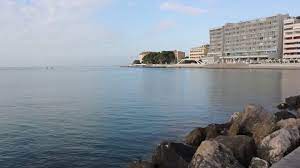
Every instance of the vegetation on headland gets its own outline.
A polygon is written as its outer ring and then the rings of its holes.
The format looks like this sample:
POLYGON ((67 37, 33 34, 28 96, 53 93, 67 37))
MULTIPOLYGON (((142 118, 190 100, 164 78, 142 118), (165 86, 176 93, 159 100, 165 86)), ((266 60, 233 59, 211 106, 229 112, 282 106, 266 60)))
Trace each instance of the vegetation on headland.
POLYGON ((164 51, 160 52, 152 52, 148 54, 145 57, 144 55, 143 62, 145 64, 167 64, 176 63, 176 60, 175 55, 173 51, 164 51))
POLYGON ((276 111, 273 113, 266 111, 261 105, 247 105, 243 112, 238 112, 233 114, 228 122, 221 124, 211 124, 205 127, 199 127, 195 129, 186 136, 183 142, 179 142, 165 141, 158 145, 154 152, 150 161, 138 161, 130 164, 128 168, 204 168, 208 167, 221 168, 225 167, 230 168, 269 168, 291 152, 300 146, 300 96, 286 98, 285 103, 282 103, 277 106, 279 112, 276 111))
POLYGON ((140 60, 134 60, 132 64, 141 64, 140 60))

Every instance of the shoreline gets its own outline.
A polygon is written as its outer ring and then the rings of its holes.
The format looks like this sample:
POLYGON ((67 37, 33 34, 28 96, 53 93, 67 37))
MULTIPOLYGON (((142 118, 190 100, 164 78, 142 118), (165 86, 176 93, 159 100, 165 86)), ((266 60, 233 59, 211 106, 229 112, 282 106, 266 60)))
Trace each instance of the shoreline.
POLYGON ((163 64, 146 64, 148 65, 143 64, 139 65, 139 64, 123 66, 120 67, 139 68, 189 68, 216 69, 270 69, 277 70, 275 69, 282 70, 300 70, 300 63, 296 63, 294 64, 204 64, 206 65, 200 64, 173 64, 169 65, 163 64))

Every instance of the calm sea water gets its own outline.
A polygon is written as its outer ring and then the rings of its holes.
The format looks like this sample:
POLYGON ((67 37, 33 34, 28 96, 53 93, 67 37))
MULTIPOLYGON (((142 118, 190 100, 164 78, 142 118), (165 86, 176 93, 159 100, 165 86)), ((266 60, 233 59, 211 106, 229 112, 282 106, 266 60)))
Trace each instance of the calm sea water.
POLYGON ((219 123, 227 121, 232 112, 241 111, 246 103, 257 103, 265 105, 271 111, 285 96, 300 94, 299 71, 251 70, 215 70, 193 69, 136 69, 112 67, 76 67, 72 68, 56 68, 49 70, 42 68, 17 68, 0 69, 0 168, 77 168, 81 167, 90 168, 114 168, 125 167, 130 161, 141 158, 148 158, 155 147, 162 140, 181 140, 192 128, 214 122, 219 123))

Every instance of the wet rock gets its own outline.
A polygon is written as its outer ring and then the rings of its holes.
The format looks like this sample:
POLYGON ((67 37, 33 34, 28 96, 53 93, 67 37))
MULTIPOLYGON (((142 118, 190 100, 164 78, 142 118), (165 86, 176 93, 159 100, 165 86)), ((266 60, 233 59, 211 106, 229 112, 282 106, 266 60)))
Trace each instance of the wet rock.
POLYGON ((255 157, 253 157, 250 164, 249 168, 269 168, 270 166, 268 162, 262 159, 255 157))
POLYGON ((300 118, 300 108, 298 108, 295 112, 297 118, 300 118))
POLYGON ((257 144, 259 144, 262 139, 266 136, 273 132, 276 128, 276 126, 275 117, 270 113, 265 110, 262 106, 258 105, 247 105, 245 108, 244 112, 234 121, 233 122, 229 130, 229 135, 245 135, 252 136, 257 144))
POLYGON ((286 98, 286 101, 285 99, 287 106, 288 104, 289 109, 292 110, 298 110, 296 109, 300 108, 300 95, 298 96, 294 96, 286 98))
POLYGON ((218 142, 213 140, 212 141, 206 140, 208 141, 203 141, 197 150, 189 166, 189 168, 225 168, 223 167, 230 168, 241 168, 243 167, 236 159, 230 149, 226 147, 226 146, 218 142))
POLYGON ((185 137, 185 143, 189 145, 191 145, 197 147, 201 144, 201 142, 205 140, 206 138, 206 132, 205 128, 196 128, 185 137))
POLYGON ((235 120, 233 120, 231 125, 228 131, 228 135, 231 136, 238 135, 240 131, 240 124, 242 119, 242 115, 243 113, 240 114, 240 115, 235 118, 235 120))
POLYGON ((287 111, 282 111, 275 113, 275 117, 276 119, 274 120, 278 121, 287 119, 291 118, 295 118, 297 117, 293 114, 287 111))
POLYGON ((197 147, 201 144, 202 141, 211 139, 215 138, 220 135, 227 135, 227 132, 231 124, 229 123, 225 123, 227 124, 211 124, 204 128, 196 128, 185 137, 185 143, 192 146, 197 147))
POLYGON ((277 108, 280 110, 285 110, 289 108, 287 107, 289 107, 287 103, 282 103, 278 105, 277 104, 277 108))
POLYGON ((196 150, 196 149, 190 146, 181 143, 167 142, 163 142, 157 147, 155 152, 152 157, 152 163, 155 168, 187 168, 189 163, 191 160, 196 150))
POLYGON ((247 167, 248 167, 253 156, 254 157, 256 154, 256 146, 253 138, 243 135, 238 135, 234 136, 219 136, 214 140, 224 145, 230 149, 233 153, 236 159, 242 164, 247 167))
POLYGON ((130 163, 128 167, 129 168, 155 168, 153 166, 150 162, 144 161, 135 161, 137 162, 130 163))
POLYGON ((300 125, 300 119, 290 118, 291 119, 282 120, 278 121, 276 125, 277 125, 278 128, 287 128, 298 127, 299 129, 300 125))
POLYGON ((300 135, 298 127, 293 127, 291 128, 283 128, 275 132, 264 138, 258 146, 258 156, 263 159, 273 164, 274 163, 278 161, 283 157, 294 149, 299 145, 300 135))
POLYGON ((225 123, 227 124, 211 124, 207 126, 205 130, 206 130, 206 137, 205 139, 207 140, 215 138, 220 135, 227 135, 227 132, 231 124, 229 123, 225 123))

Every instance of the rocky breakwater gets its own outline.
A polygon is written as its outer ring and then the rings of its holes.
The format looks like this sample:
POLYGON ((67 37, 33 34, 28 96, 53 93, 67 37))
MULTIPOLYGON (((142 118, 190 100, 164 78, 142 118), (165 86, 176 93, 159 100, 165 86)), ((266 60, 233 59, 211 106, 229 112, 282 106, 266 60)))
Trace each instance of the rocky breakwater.
POLYGON ((298 147, 300 144, 300 96, 288 97, 285 102, 278 105, 278 111, 273 113, 266 111, 261 105, 247 105, 243 112, 234 113, 226 124, 211 124, 206 127, 200 127, 193 130, 186 136, 183 142, 171 142, 165 141, 158 145, 154 152, 150 161, 137 161, 130 164, 128 168, 225 168, 267 168, 278 161, 298 147))

